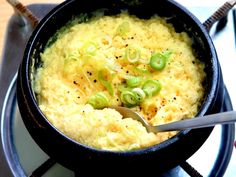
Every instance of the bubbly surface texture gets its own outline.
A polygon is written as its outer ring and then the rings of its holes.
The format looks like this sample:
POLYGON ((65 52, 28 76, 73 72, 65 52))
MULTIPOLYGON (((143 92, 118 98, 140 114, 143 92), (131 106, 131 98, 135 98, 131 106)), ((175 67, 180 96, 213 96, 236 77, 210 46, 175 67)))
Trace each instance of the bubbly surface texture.
POLYGON ((114 105, 125 106, 136 111, 146 118, 150 124, 156 125, 193 117, 197 114, 204 98, 204 89, 203 82, 205 78, 204 64, 195 57, 192 47, 192 41, 185 32, 176 33, 172 25, 167 23, 165 19, 155 16, 148 19, 140 19, 125 12, 114 16, 99 16, 91 18, 85 22, 74 21, 69 25, 58 31, 56 36, 41 55, 42 66, 37 69, 33 81, 33 85, 40 108, 52 124, 59 130, 71 138, 83 144, 99 149, 121 151, 140 149, 160 143, 175 135, 177 132, 153 133, 148 133, 141 123, 129 118, 124 118, 115 110, 107 107, 114 105))

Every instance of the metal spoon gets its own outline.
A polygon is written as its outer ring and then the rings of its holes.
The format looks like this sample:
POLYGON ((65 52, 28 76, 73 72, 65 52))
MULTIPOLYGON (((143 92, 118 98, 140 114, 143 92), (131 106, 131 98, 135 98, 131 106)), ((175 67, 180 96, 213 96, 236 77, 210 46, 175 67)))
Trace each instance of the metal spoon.
POLYGON ((148 132, 152 132, 157 133, 157 132, 174 131, 178 131, 188 129, 193 129, 213 126, 217 124, 227 124, 231 123, 236 122, 236 111, 231 111, 213 114, 209 115, 201 116, 189 119, 174 122, 155 126, 151 126, 144 118, 137 113, 128 108, 124 107, 111 107, 113 108, 119 112, 123 117, 128 118, 126 117, 132 118, 141 122, 148 132))

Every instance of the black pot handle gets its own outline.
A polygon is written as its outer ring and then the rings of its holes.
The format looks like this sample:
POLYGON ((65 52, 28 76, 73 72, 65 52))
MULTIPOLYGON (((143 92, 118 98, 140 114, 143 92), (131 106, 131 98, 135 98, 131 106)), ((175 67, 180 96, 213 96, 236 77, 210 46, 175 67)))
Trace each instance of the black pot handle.
POLYGON ((17 0, 7 0, 10 5, 12 5, 12 6, 17 13, 21 15, 23 23, 24 22, 26 21, 22 18, 27 18, 27 21, 29 21, 34 29, 38 24, 39 23, 39 19, 25 6, 20 2, 17 0))
POLYGON ((236 0, 232 0, 228 1, 217 10, 216 11, 216 12, 207 19, 203 24, 203 26, 207 29, 205 30, 210 31, 211 28, 215 22, 219 21, 222 17, 227 16, 227 15, 229 11, 230 10, 231 10, 236 3, 236 0))
MULTIPOLYGON (((206 29, 207 31, 211 31, 210 30, 214 23, 218 21, 223 17, 227 15, 229 10, 231 10, 236 3, 236 0, 229 0, 223 5, 211 16, 203 23, 203 25, 206 29)), ((20 2, 17 0, 7 0, 13 7, 15 11, 16 11, 23 17, 29 18, 28 19, 34 29, 38 24, 39 22, 39 19, 25 6, 20 2)))

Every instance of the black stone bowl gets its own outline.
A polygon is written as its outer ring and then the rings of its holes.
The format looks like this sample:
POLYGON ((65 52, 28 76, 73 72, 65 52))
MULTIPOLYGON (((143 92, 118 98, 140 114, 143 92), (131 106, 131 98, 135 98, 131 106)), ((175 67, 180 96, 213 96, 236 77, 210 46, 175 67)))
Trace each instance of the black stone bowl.
POLYGON ((53 126, 47 119, 39 108, 32 87, 31 81, 34 76, 35 69, 40 65, 40 54, 44 49, 47 42, 53 34, 75 16, 81 13, 90 13, 99 9, 105 9, 105 14, 115 14, 120 13, 124 9, 128 10, 130 14, 134 14, 141 18, 148 18, 153 15, 157 14, 162 17, 168 17, 168 22, 174 25, 176 32, 186 31, 193 40, 193 46, 196 56, 205 63, 206 67, 205 71, 207 75, 206 80, 204 84, 206 89, 205 98, 198 115, 202 115, 219 112, 222 106, 224 93, 224 86, 221 71, 216 52, 208 32, 195 16, 191 14, 188 10, 172 0, 164 0, 160 1, 154 0, 128 0, 130 1, 118 0, 68 0, 59 5, 43 18, 34 31, 27 44, 24 54, 23 60, 19 69, 17 83, 17 96, 19 108, 23 120, 30 134, 39 146, 52 158, 64 166, 75 171, 80 171, 84 176, 99 175, 107 176, 114 175, 125 175, 129 174, 138 175, 143 169, 146 173, 155 174, 170 169, 180 164, 185 161, 201 147, 210 134, 213 128, 205 128, 194 130, 187 130, 179 132, 176 136, 156 145, 143 149, 124 152, 115 152, 100 150, 83 145, 67 137, 53 126))

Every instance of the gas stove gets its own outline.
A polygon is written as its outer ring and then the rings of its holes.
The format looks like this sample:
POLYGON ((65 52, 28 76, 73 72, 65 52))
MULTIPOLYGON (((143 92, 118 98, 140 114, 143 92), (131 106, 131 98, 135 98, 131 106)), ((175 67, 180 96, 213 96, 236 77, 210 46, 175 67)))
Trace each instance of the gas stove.
MULTIPOLYGON (((9 21, 3 57, 0 70, 1 73, 0 78, 1 87, 0 92, 0 112, 2 113, 1 120, 0 165, 0 177, 7 177, 18 176, 22 177, 31 176, 37 177, 41 176, 50 177, 67 177, 80 176, 57 163, 45 154, 37 145, 30 136, 23 123, 19 113, 16 97, 16 82, 17 72, 23 53, 24 47, 32 31, 28 21, 17 15, 13 15, 9 21)), ((234 177, 236 173, 236 150, 233 146, 235 135, 235 128, 233 124, 228 125, 216 126, 208 139, 198 151, 184 163, 177 167, 160 175, 164 177, 167 176, 181 177, 196 176, 219 176, 234 177)), ((236 65, 236 50, 232 10, 228 15, 228 22, 225 28, 215 34, 215 26, 211 31, 211 35, 217 51, 223 74, 226 94, 222 111, 232 110, 236 105, 236 83, 233 82, 233 77, 236 73, 234 68, 236 65)), ((218 7, 192 7, 188 9, 199 18, 202 22, 208 18, 218 7)), ((41 18, 51 9, 56 5, 33 4, 27 7, 38 17, 41 18)))

